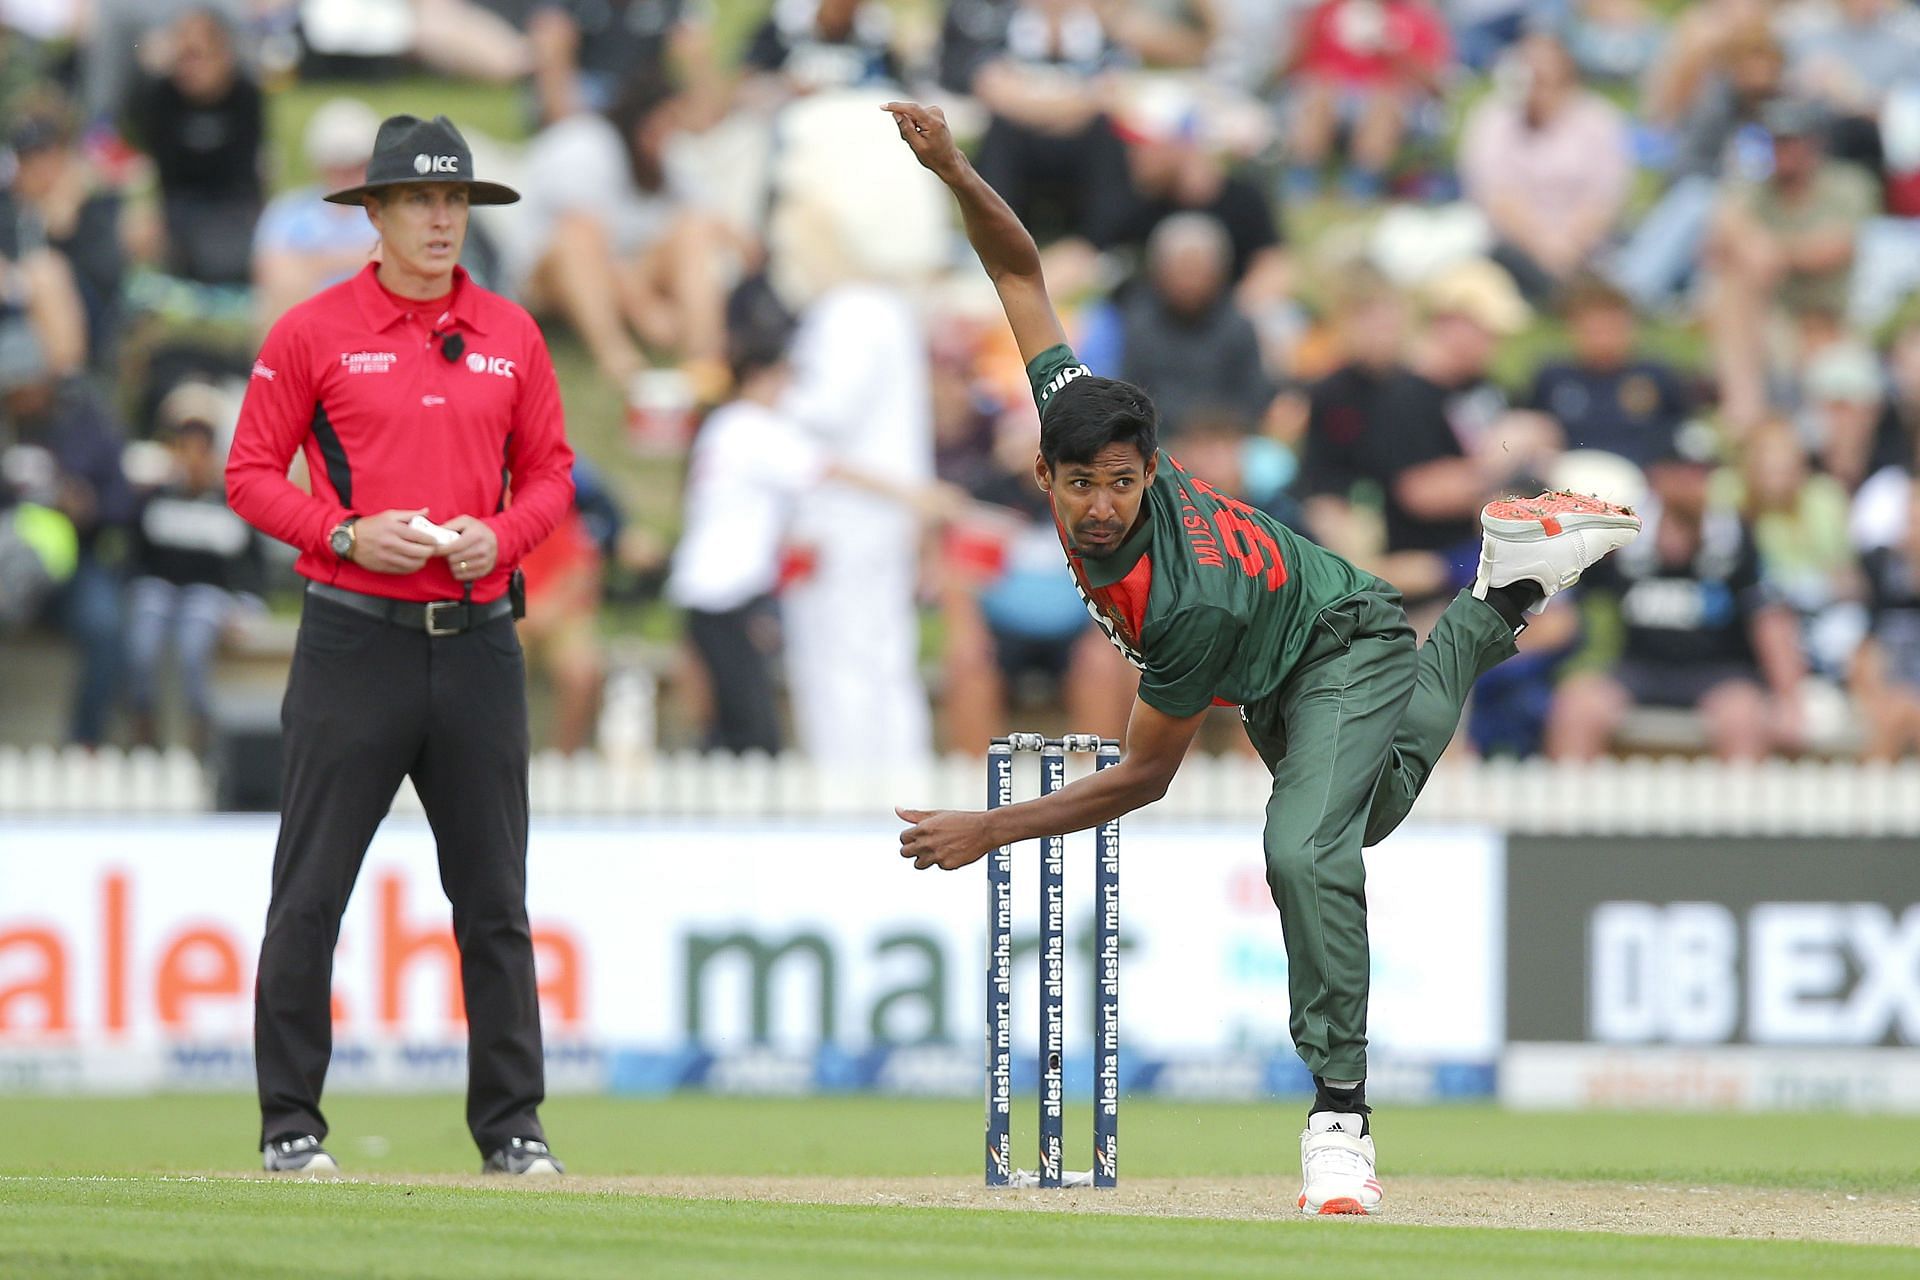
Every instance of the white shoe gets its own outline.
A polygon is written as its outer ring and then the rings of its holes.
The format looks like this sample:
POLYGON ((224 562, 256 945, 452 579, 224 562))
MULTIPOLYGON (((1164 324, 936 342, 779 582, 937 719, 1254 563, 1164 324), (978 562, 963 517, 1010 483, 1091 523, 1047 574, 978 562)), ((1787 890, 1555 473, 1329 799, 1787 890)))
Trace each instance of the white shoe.
POLYGON ((1303 1187, 1297 1204, 1302 1215, 1371 1215, 1378 1207, 1384 1194, 1375 1174, 1375 1150, 1371 1136, 1363 1136, 1364 1117, 1358 1114, 1315 1112, 1301 1136, 1303 1187))
POLYGON ((1584 571, 1606 555, 1630 542, 1640 531, 1641 521, 1630 509, 1587 496, 1551 490, 1531 499, 1503 500, 1488 504, 1482 511, 1483 545, 1472 595, 1484 600, 1489 589, 1529 580, 1538 584, 1545 595, 1527 611, 1537 614, 1543 610, 1547 599, 1575 583, 1584 571))

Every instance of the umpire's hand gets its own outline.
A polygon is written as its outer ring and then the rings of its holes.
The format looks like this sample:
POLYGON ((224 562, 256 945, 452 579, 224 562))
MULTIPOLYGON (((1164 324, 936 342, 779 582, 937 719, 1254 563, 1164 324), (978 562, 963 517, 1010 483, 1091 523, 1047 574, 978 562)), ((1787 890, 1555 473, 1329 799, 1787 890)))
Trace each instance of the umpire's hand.
POLYGON ((438 549, 433 537, 407 526, 409 521, 426 513, 426 509, 391 509, 360 518, 353 526, 354 540, 351 561, 361 567, 383 574, 404 575, 419 571, 438 549))

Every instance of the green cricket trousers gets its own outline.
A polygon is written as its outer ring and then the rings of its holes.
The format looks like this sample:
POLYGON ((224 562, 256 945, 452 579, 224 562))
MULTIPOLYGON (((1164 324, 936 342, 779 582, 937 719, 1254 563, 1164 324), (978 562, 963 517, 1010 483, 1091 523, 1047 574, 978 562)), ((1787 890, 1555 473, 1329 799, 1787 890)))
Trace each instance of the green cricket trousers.
POLYGON ((1452 736, 1475 679, 1515 652, 1513 631, 1492 607, 1463 590, 1443 614, 1423 646, 1418 645, 1397 593, 1383 584, 1333 604, 1318 614, 1308 646, 1291 674, 1275 693, 1243 709, 1249 737, 1273 775, 1264 839, 1268 883, 1281 917, 1289 969, 1290 1029, 1297 1052, 1315 1076, 1338 1080, 1364 1080, 1369 982, 1369 957, 1363 848, 1379 842, 1402 821, 1452 736))

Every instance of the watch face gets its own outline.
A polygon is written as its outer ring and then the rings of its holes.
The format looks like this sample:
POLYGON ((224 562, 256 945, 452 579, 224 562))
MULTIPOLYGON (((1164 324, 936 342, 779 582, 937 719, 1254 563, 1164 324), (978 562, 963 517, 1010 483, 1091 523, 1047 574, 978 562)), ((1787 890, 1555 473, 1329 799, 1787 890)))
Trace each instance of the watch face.
POLYGON ((341 527, 333 530, 330 539, 332 549, 337 556, 345 558, 350 554, 353 546, 353 532, 348 528, 341 527))

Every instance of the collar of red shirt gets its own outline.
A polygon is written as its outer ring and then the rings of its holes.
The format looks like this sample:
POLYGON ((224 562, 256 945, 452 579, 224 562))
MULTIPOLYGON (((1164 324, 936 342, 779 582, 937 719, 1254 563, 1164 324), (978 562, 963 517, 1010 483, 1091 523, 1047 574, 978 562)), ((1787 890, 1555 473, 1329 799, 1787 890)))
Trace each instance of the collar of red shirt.
MULTIPOLYGON (((411 309, 400 307, 376 279, 378 264, 369 262, 353 280, 352 291, 365 322, 375 332, 383 331, 411 313, 411 309)), ((483 336, 487 330, 481 319, 482 310, 478 303, 477 286, 472 286, 466 270, 456 264, 452 273, 452 289, 446 312, 455 327, 483 336)))

